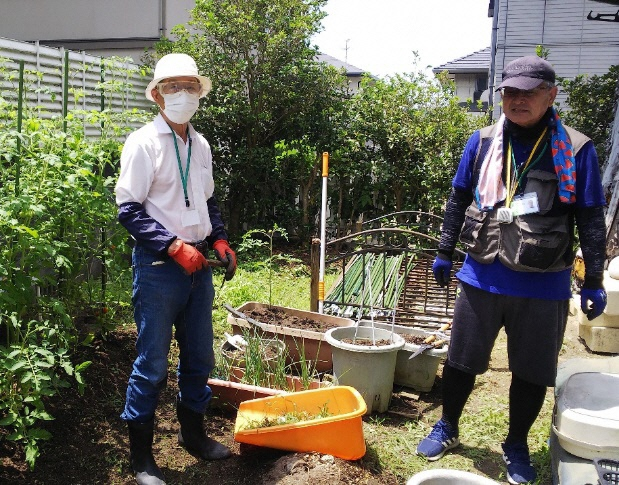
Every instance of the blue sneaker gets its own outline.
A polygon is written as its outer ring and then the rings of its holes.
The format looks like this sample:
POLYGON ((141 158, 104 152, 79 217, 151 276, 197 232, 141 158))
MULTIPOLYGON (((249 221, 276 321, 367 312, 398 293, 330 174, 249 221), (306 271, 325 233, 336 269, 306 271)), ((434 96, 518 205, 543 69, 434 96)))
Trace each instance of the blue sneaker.
POLYGON ((536 480, 537 475, 535 470, 531 463, 527 444, 521 443, 508 444, 504 443, 502 447, 504 453, 503 458, 507 466, 507 476, 509 483, 514 485, 532 482, 536 480))
POLYGON ((430 461, 434 461, 440 459, 447 450, 454 448, 460 444, 457 431, 453 429, 449 423, 441 419, 434 425, 432 430, 429 435, 420 442, 416 451, 417 454, 423 456, 430 461))

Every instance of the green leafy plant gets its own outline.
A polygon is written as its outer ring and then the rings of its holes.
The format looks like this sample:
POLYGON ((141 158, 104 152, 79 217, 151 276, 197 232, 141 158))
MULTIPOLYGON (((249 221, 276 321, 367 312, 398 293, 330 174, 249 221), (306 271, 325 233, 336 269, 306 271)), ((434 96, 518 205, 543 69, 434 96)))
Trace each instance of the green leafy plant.
MULTIPOLYGON (((291 368, 295 370, 295 373, 299 378, 301 384, 301 388, 304 390, 310 389, 311 383, 318 378, 318 372, 316 368, 316 362, 306 358, 305 347, 302 340, 300 344, 295 338, 295 344, 297 348, 297 353, 299 357, 297 362, 292 363, 291 368)), ((320 341, 316 351, 316 355, 319 355, 320 341)))
POLYGON ((83 374, 91 362, 83 362, 76 366, 71 363, 70 356, 71 340, 59 325, 46 321, 29 321, 24 331, 15 314, 9 318, 13 327, 19 334, 19 343, 0 347, 0 409, 3 417, 0 421, 0 426, 8 427, 13 431, 6 436, 7 440, 23 442, 25 449, 26 461, 32 469, 39 454, 39 441, 50 439, 50 433, 38 426, 38 422, 54 419, 45 408, 44 399, 55 394, 59 389, 70 385, 66 377, 73 376, 78 384, 79 391, 83 392, 84 383, 83 374))
POLYGON ((253 229, 247 232, 243 235, 241 244, 239 245, 238 252, 247 254, 251 256, 260 258, 256 264, 265 266, 268 270, 268 279, 269 283, 268 300, 269 306, 273 305, 272 297, 273 293, 273 274, 275 262, 290 262, 291 258, 283 255, 274 253, 274 240, 277 235, 288 241, 288 235, 285 229, 280 227, 275 223, 270 230, 260 229, 253 229))
MULTIPOLYGON (((117 224, 113 190, 121 146, 119 139, 137 122, 144 120, 144 113, 133 111, 116 112, 105 109, 98 111, 71 110, 65 117, 54 116, 31 104, 29 93, 36 91, 40 73, 25 71, 17 74, 0 61, 0 81, 3 85, 19 83, 24 86, 24 102, 0 97, 0 165, 0 288, 0 424, 4 429, 0 437, 24 444, 28 465, 33 468, 39 452, 38 442, 50 437, 39 423, 54 418, 45 410, 45 400, 57 394, 61 388, 76 384, 81 392, 85 384, 83 373, 90 363, 74 363, 76 349, 80 342, 88 344, 96 333, 102 335, 113 328, 106 299, 107 277, 110 273, 119 278, 130 269, 124 257, 127 252, 125 231, 117 224), (88 136, 88 130, 97 129, 97 137, 88 136)), ((102 95, 108 105, 112 106, 116 96, 114 83, 101 84, 102 95)), ((82 95, 78 86, 69 89, 76 104, 82 95)))

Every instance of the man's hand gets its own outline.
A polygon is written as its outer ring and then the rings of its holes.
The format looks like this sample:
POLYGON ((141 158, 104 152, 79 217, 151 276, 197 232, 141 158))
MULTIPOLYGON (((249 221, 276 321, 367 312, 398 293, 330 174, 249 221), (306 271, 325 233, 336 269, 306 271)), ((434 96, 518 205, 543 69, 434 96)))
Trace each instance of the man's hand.
POLYGON ((204 267, 209 266, 204 256, 194 247, 185 243, 185 242, 177 238, 169 247, 168 252, 169 256, 184 269, 187 274, 191 274, 204 267))
POLYGON ((601 315, 605 308, 607 303, 607 295, 604 289, 598 289, 582 288, 580 292, 581 298, 581 309, 587 316, 588 320, 592 320, 601 315), (590 301, 592 305, 588 305, 590 301))
POLYGON ((439 252, 433 263, 432 268, 433 273, 436 280, 440 287, 444 287, 449 283, 451 270, 453 265, 451 258, 445 254, 439 252))
POLYGON ((226 240, 221 239, 217 240, 213 243, 213 248, 215 255, 220 262, 226 264, 225 281, 228 281, 232 279, 235 273, 237 267, 237 263, 236 256, 234 252, 229 246, 226 240))

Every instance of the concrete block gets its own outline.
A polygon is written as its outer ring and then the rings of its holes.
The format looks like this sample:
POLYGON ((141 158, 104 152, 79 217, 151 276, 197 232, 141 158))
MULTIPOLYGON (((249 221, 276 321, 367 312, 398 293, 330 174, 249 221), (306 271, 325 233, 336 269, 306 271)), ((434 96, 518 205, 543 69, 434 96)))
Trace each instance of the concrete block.
POLYGON ((619 353, 619 328, 602 327, 587 325, 579 325, 579 336, 584 340, 587 347, 594 352, 615 353, 619 353))

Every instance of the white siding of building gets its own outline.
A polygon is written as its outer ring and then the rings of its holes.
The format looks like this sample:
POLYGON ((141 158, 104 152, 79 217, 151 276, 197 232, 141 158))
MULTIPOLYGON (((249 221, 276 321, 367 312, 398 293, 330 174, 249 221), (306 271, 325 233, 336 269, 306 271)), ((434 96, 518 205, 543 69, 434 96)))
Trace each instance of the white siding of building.
MULTIPOLYGON (((619 22, 587 20, 588 13, 593 12, 593 16, 599 13, 613 14, 618 11, 616 6, 590 0, 496 0, 495 9, 498 8, 498 36, 496 50, 495 85, 500 84, 502 70, 509 61, 521 56, 535 54, 536 45, 541 45, 549 51, 548 59, 553 65, 559 77, 572 78, 580 74, 597 75, 605 74, 610 66, 619 64, 619 22)), ((557 102, 562 103, 565 99, 565 95, 560 90, 557 102)), ((495 97, 495 108, 499 109, 500 95, 495 97)))
POLYGON ((473 74, 457 74, 453 76, 456 83, 456 94, 461 101, 465 102, 470 99, 473 100, 476 84, 477 75, 473 74))
POLYGON ((174 25, 186 23, 189 17, 189 10, 195 6, 195 0, 0 0, 0 35, 6 38, 29 42, 40 41, 63 41, 62 45, 74 51, 84 50, 93 55, 108 56, 113 55, 130 56, 138 63, 145 50, 163 35, 168 35, 174 25))

